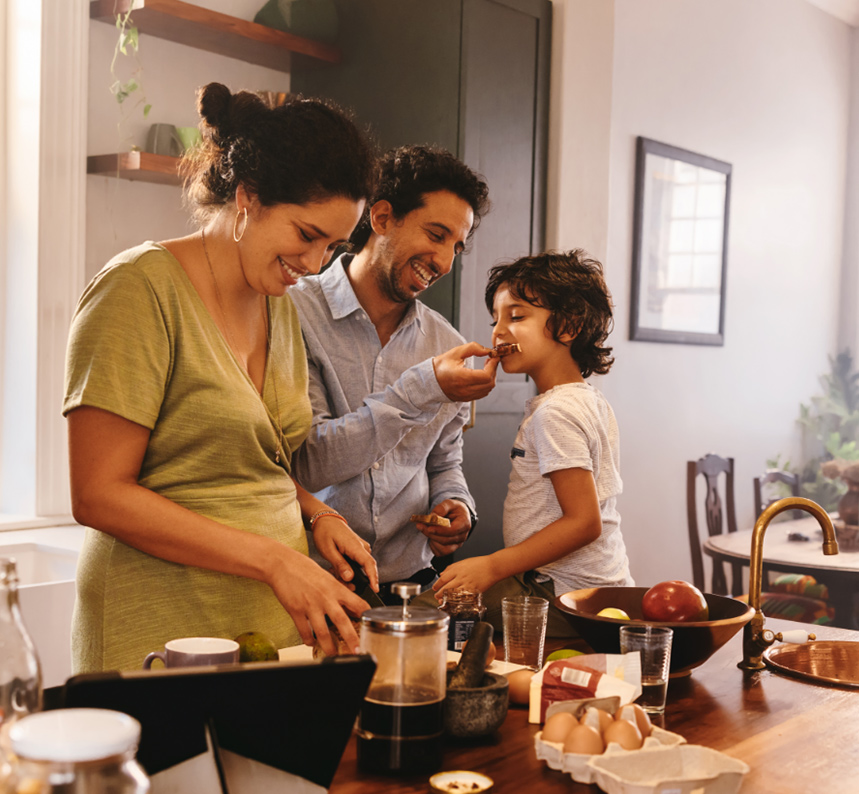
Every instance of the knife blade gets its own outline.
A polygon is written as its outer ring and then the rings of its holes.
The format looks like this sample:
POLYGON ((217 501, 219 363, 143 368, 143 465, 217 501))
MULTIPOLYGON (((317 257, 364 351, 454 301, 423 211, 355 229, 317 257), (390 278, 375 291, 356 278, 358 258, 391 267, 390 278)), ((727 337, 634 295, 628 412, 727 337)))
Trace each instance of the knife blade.
POLYGON ((369 604, 371 608, 386 606, 378 594, 372 590, 369 580, 365 573, 358 563, 347 556, 346 559, 349 564, 353 572, 353 577, 352 582, 355 587, 355 592, 369 604))

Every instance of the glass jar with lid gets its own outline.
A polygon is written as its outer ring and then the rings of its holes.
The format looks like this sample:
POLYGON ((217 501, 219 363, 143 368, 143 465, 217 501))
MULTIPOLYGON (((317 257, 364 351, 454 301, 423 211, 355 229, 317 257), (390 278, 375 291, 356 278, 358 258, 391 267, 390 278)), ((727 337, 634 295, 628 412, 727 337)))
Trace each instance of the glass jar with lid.
POLYGON ((440 608, 450 616, 448 632, 448 650, 461 652, 464 644, 468 640, 475 625, 482 620, 486 608, 482 603, 482 596, 480 592, 461 588, 444 590, 444 600, 440 608))
POLYGON ((42 712, 22 718, 13 725, 10 731, 10 741, 15 760, 7 788, 8 794, 117 794, 146 794, 150 788, 149 779, 134 757, 140 739, 140 724, 127 714, 105 709, 74 708, 42 712))

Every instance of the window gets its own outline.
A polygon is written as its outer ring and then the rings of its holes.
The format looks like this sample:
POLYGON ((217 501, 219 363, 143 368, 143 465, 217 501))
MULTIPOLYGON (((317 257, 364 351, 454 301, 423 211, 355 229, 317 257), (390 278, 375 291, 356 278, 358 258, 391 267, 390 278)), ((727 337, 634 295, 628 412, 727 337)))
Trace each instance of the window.
POLYGON ((68 520, 69 506, 65 420, 60 416, 64 353, 70 318, 83 284, 83 250, 85 169, 86 57, 89 4, 62 0, 0 0, 0 35, 5 43, 5 60, 0 66, 0 175, 5 189, 0 200, 0 295, 2 310, 0 329, 0 528, 31 526, 68 520))

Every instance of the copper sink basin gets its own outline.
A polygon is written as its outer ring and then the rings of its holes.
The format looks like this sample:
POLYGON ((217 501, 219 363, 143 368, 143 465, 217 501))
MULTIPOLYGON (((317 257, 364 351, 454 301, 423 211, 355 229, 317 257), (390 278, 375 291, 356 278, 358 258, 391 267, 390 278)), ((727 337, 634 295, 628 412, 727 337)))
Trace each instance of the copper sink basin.
POLYGON ((786 643, 768 648, 763 654, 765 663, 778 672, 812 681, 816 683, 854 688, 859 688, 859 642, 843 641, 813 641, 803 644, 786 643))

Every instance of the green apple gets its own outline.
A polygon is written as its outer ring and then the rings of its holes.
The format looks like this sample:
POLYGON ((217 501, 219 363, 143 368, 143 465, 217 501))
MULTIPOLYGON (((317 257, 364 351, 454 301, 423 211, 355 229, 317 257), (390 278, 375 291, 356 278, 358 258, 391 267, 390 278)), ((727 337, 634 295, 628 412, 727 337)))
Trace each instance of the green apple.
POLYGON ((573 656, 583 655, 583 652, 571 649, 561 649, 551 652, 546 659, 546 661, 554 661, 566 658, 575 657, 573 656))

